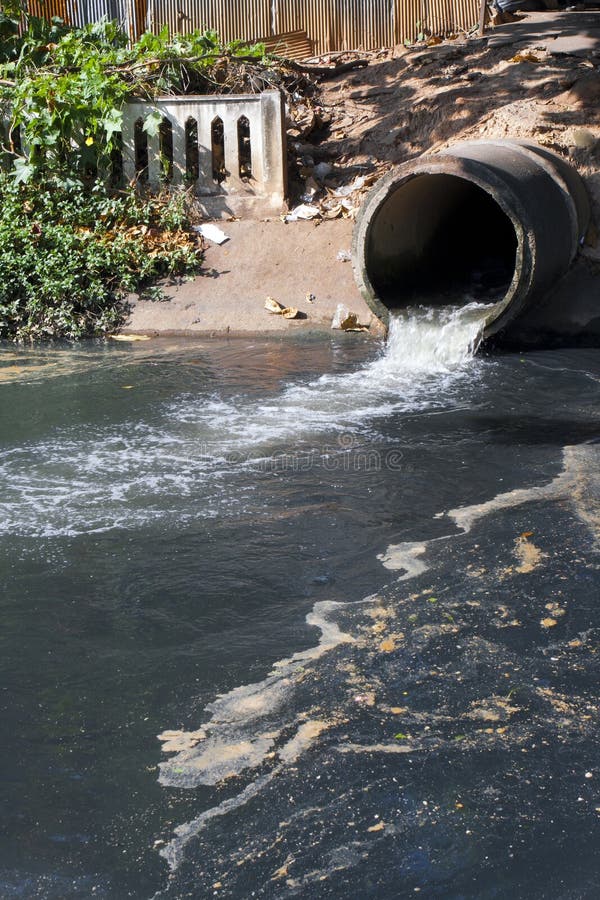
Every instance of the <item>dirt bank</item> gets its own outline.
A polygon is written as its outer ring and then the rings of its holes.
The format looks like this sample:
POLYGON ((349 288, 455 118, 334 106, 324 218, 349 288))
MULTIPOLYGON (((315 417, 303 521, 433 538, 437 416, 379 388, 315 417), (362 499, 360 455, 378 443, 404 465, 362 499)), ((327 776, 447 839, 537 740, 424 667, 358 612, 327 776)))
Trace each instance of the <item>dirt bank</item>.
MULTIPOLYGON (((208 247, 205 274, 180 286, 168 286, 169 302, 135 301, 126 331, 208 334, 329 330, 335 307, 342 302, 377 334, 381 331, 354 285, 350 263, 338 260, 338 253, 349 249, 353 218, 369 183, 389 168, 425 152, 433 152, 465 138, 530 138, 566 156, 584 176, 592 199, 596 222, 600 219, 600 12, 567 11, 527 14, 518 22, 491 30, 482 38, 464 36, 421 48, 396 48, 364 55, 369 65, 324 82, 306 106, 302 121, 290 123, 289 137, 292 169, 290 207, 304 200, 319 208, 321 214, 310 221, 220 222, 231 238, 225 245, 208 247), (267 296, 299 308, 305 317, 289 321, 268 314, 262 307, 267 296)), ((593 243, 583 249, 578 266, 579 283, 595 294, 600 253, 593 243)), ((554 305, 561 311, 565 302, 559 296, 554 305)), ((594 318, 595 301, 591 302, 589 317, 594 318)))

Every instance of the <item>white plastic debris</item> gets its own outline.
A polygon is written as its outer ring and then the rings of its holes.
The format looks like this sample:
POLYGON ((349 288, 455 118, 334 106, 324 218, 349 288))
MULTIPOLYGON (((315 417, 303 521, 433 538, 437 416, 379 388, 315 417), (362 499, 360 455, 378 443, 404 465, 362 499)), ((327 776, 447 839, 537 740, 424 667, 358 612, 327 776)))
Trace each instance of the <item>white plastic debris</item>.
POLYGON ((205 224, 193 226, 193 229, 205 238, 213 243, 220 245, 224 243, 230 239, 228 235, 223 232, 219 227, 213 224, 209 223, 205 224))
POLYGON ((350 251, 344 249, 340 249, 337 254, 336 259, 341 262, 351 262, 351 255, 350 251))
POLYGON ((290 213, 285 216, 285 222, 294 222, 300 220, 310 220, 320 215, 320 211, 317 207, 306 204, 301 204, 293 209, 290 213))
POLYGON ((334 192, 334 196, 340 198, 347 197, 355 191, 362 189, 365 185, 366 181, 366 176, 357 176, 352 183, 341 187, 334 192))
POLYGON ((335 311, 332 321, 331 326, 332 329, 341 329, 341 323, 347 319, 350 314, 350 310, 343 304, 338 304, 335 311))

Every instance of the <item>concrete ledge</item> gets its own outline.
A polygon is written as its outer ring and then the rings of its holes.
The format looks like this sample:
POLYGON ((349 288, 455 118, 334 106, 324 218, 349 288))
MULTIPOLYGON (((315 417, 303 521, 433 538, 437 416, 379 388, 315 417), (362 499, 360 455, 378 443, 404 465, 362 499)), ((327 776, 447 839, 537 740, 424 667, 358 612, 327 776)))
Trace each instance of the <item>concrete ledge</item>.
POLYGON ((220 222, 219 226, 230 236, 230 241, 220 246, 210 245, 205 256, 204 274, 188 282, 162 285, 169 300, 153 301, 131 297, 131 313, 123 332, 193 335, 252 334, 294 334, 310 332, 329 332, 337 304, 342 303, 357 314, 359 322, 370 326, 369 334, 380 337, 384 330, 362 299, 354 280, 351 263, 338 261, 337 255, 340 250, 349 251, 353 224, 350 220, 333 220, 317 226, 312 222, 284 223, 280 220, 220 222), (268 295, 286 306, 296 306, 306 318, 290 320, 268 313, 263 307, 268 295), (307 294, 315 296, 313 302, 306 300, 307 294))

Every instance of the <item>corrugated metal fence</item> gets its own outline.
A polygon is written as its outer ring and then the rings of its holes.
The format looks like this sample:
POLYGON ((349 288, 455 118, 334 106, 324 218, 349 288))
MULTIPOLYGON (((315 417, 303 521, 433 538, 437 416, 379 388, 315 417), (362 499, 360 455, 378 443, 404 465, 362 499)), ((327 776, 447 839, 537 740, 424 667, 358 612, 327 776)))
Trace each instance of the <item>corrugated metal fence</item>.
POLYGON ((251 40, 285 32, 304 30, 313 42, 316 55, 332 51, 386 47, 417 39, 420 33, 443 35, 470 29, 477 23, 479 0, 43 0, 30 0, 29 7, 33 14, 49 16, 57 15, 69 22, 79 25, 95 21, 104 16, 119 21, 132 37, 136 37, 148 27, 155 31, 167 23, 172 32, 184 32, 206 27, 214 28, 224 40, 251 40))
POLYGON ((157 30, 162 25, 167 23, 172 31, 184 32, 205 27, 215 28, 223 40, 252 40, 271 33, 271 0, 148 0, 149 20, 153 30, 157 30))
POLYGON ((81 26, 98 21, 103 18, 117 21, 130 36, 133 40, 146 29, 146 14, 147 0, 99 0, 28 0, 28 9, 31 15, 49 18, 56 16, 75 26, 81 26))

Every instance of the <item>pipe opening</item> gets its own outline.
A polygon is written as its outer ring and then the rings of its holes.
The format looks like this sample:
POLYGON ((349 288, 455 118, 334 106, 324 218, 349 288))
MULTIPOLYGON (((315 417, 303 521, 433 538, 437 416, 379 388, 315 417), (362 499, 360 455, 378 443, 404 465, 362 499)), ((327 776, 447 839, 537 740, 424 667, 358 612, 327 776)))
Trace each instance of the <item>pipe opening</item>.
POLYGON ((510 287, 515 270, 518 241, 513 223, 492 195, 465 178, 446 174, 418 174, 402 182, 381 204, 370 224, 365 255, 367 274, 377 296, 390 311, 414 305, 435 306, 465 304, 472 302, 493 303, 503 298, 510 287))

